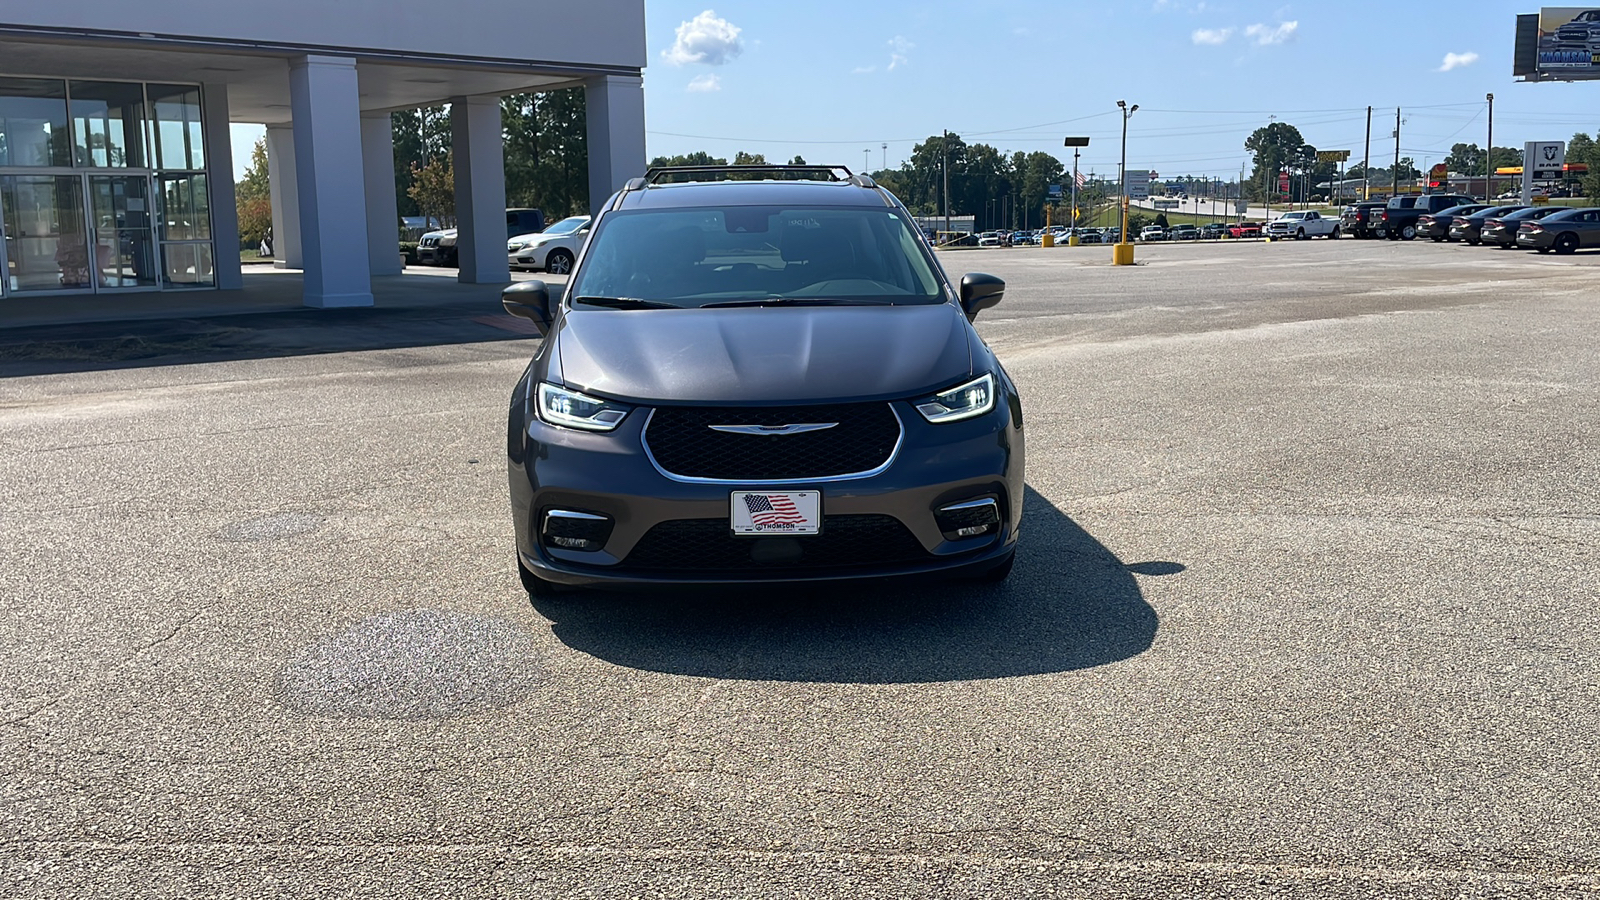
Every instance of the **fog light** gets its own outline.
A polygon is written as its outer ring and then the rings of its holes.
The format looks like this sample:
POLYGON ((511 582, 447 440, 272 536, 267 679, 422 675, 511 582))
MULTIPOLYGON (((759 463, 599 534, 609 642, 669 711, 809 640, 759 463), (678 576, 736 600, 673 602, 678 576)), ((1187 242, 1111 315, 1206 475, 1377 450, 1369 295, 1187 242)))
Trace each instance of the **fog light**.
POLYGON ((944 537, 948 540, 961 540, 998 532, 999 526, 998 502, 993 498, 983 498, 940 507, 935 513, 936 520, 944 537))
POLYGON ((560 549, 585 552, 601 551, 610 535, 613 527, 613 521, 607 516, 568 510, 549 510, 545 513, 542 534, 544 545, 560 549))

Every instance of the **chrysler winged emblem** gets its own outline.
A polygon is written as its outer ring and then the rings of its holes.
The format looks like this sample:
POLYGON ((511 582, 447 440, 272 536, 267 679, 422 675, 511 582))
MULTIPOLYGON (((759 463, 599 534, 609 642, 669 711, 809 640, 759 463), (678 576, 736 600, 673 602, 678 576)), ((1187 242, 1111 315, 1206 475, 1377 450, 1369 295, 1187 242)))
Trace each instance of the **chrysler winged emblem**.
POLYGON ((773 425, 711 425, 706 427, 719 432, 734 434, 757 435, 789 435, 826 430, 837 426, 839 423, 807 423, 803 424, 773 425))

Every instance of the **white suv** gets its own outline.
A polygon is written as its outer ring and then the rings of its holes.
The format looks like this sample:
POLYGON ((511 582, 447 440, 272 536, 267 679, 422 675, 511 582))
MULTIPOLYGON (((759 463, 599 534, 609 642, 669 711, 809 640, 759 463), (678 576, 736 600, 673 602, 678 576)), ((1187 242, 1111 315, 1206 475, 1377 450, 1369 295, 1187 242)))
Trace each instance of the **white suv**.
POLYGON ((572 216, 555 223, 542 232, 514 237, 508 241, 508 263, 513 270, 543 270, 551 274, 565 275, 570 273, 574 262, 589 232, 590 216, 572 216))

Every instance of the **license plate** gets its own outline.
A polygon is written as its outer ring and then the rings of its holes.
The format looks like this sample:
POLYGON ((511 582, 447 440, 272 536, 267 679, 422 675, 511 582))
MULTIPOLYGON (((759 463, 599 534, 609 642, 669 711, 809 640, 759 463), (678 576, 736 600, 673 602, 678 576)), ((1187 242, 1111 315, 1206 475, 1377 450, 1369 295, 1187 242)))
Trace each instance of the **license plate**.
POLYGON ((815 535, 821 533, 820 491, 793 491, 789 492, 732 492, 730 507, 730 526, 733 534, 754 536, 779 534, 786 535, 815 535))

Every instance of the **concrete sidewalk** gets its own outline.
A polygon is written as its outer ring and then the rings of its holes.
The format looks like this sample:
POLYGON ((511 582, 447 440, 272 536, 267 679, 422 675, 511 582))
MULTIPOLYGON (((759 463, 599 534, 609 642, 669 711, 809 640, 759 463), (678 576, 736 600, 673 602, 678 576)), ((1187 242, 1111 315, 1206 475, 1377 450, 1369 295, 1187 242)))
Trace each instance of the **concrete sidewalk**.
MULTIPOLYGON (((506 315, 498 298, 503 286, 458 284, 454 270, 411 267, 404 275, 373 278, 375 307, 322 310, 301 306, 301 273, 288 270, 262 269, 246 273, 244 291, 169 292, 124 296, 8 299, 0 316, 0 377, 95 369, 459 343, 526 339, 538 336, 529 322, 506 315)), ((534 276, 517 274, 516 281, 532 280, 534 276)))

